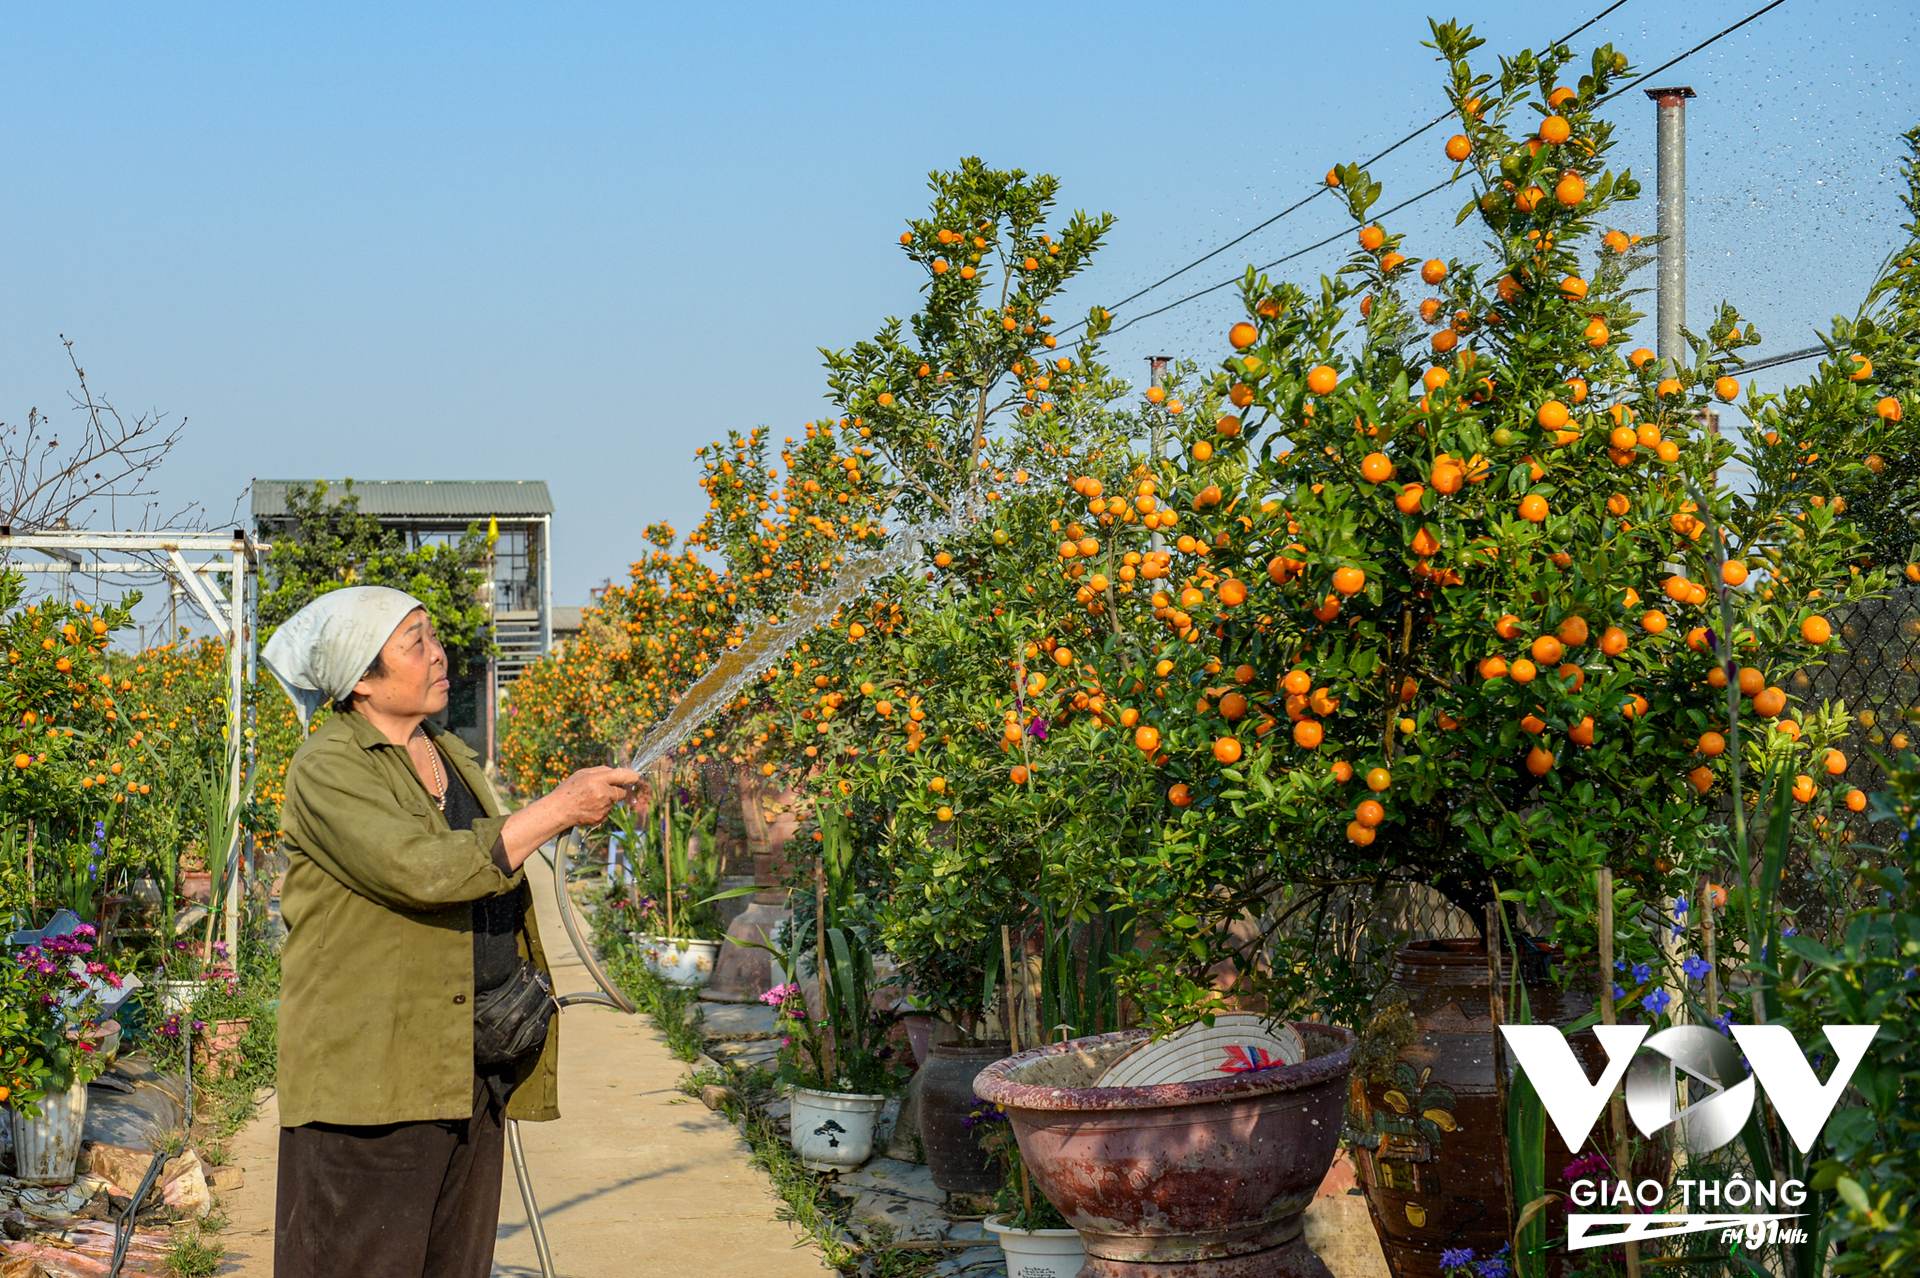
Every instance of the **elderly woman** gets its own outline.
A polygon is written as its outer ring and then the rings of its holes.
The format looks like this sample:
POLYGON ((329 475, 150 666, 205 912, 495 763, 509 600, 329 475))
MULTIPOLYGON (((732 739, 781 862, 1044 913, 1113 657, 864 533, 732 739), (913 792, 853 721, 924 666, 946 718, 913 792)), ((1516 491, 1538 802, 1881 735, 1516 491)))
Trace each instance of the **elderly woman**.
POLYGON ((324 595, 279 627, 262 658, 293 699, 303 725, 324 704, 336 712, 301 745, 287 771, 281 830, 289 863, 281 902, 288 933, 282 956, 278 1081, 280 1118, 275 1263, 277 1278, 485 1278, 491 1270, 501 1188, 504 1120, 557 1118, 557 1011, 522 865, 541 845, 571 827, 597 824, 640 778, 633 772, 603 767, 576 772, 551 793, 507 815, 467 746, 425 722, 448 702, 447 659, 423 604, 403 591, 353 586, 324 595))

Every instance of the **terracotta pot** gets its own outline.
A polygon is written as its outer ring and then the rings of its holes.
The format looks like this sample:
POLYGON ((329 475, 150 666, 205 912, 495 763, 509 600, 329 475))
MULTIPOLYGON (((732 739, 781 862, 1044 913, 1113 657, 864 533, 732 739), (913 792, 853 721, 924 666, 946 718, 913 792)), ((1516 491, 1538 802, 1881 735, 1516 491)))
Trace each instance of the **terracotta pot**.
POLYGON ((211 871, 202 870, 198 871, 182 871, 179 876, 179 893, 182 900, 208 904, 211 900, 211 871))
POLYGON ((984 1068, 1005 1057, 1011 1047, 1007 1041, 976 1044, 942 1043, 931 1046, 922 1069, 919 1122, 926 1159, 935 1186, 948 1193, 989 1194, 998 1189, 1002 1180, 990 1154, 982 1151, 966 1121, 974 1106, 976 1077, 984 1068))
POLYGON ((1080 1278, 1332 1278, 1302 1239, 1302 1219, 1337 1150, 1355 1036, 1343 1027, 1293 1022, 1308 1052, 1302 1064, 1202 1081, 1141 1088, 1104 1088, 1090 1085, 1108 1065, 1151 1036, 1145 1028, 1049 1045, 987 1067, 977 1081, 978 1094, 1006 1109, 1036 1188, 1055 1204, 1086 1243, 1087 1259, 1080 1278))
MULTIPOLYGON (((1510 1238, 1503 1113, 1496 1085, 1494 1029, 1489 1006, 1489 962, 1483 943, 1476 938, 1416 942, 1398 950, 1388 992, 1405 995, 1415 1035, 1382 1080, 1352 1079, 1352 1096, 1361 1136, 1351 1146, 1373 1222, 1395 1278, 1438 1278, 1443 1249, 1469 1247, 1482 1257, 1498 1251, 1510 1238)), ((1535 1023, 1567 1025, 1591 1010, 1590 997, 1555 988, 1544 957, 1523 973, 1535 1023)), ((1550 1122, 1546 1138, 1547 1187, 1566 1192, 1562 1170, 1572 1158, 1550 1122)), ((1603 1065, 1605 1054, 1589 1030, 1569 1038, 1591 1076, 1603 1065)), ((1502 980, 1512 980, 1512 956, 1507 955, 1502 980)))
POLYGON ((924 1067, 929 1054, 933 1027, 933 1017, 925 1013, 907 1013, 900 1018, 906 1030, 917 1069, 924 1067))
POLYGON ((774 958, 766 951, 747 944, 732 944, 733 940, 768 943, 781 923, 791 918, 791 910, 755 901, 730 922, 727 931, 728 943, 720 945, 710 985, 702 992, 702 999, 725 1002, 752 1002, 776 985, 785 983, 784 976, 776 979, 774 958))
POLYGON ((237 1074, 244 1058, 239 1049, 251 1026, 251 1018, 219 1020, 201 1035, 197 1051, 198 1058, 210 1078, 223 1078, 237 1074))

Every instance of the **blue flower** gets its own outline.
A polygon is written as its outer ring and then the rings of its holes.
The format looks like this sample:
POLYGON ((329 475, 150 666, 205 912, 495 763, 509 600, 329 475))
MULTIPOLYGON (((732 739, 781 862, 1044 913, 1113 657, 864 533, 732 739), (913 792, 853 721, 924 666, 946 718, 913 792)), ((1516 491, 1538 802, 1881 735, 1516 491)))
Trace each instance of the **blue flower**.
POLYGON ((1684 895, 1683 895, 1676 898, 1673 914, 1676 920, 1683 918, 1688 913, 1689 905, 1684 895))
POLYGON ((1697 980, 1705 978, 1712 970, 1710 965, 1703 959, 1697 956, 1691 956, 1682 962, 1682 970, 1689 978, 1697 980))
POLYGON ((1713 1018, 1713 1022, 1723 1034, 1729 1032, 1731 1023, 1731 1012, 1723 1012, 1713 1018))
POLYGON ((1443 1249, 1440 1264, 1443 1271, 1451 1269, 1467 1267, 1473 1263, 1475 1254, 1471 1248, 1443 1249))
POLYGON ((1655 1015, 1660 1015, 1671 1001, 1671 996, 1663 989, 1654 992, 1641 1000, 1643 1007, 1649 1012, 1655 1015))
POLYGON ((1509 1278, 1512 1272, 1506 1259, 1511 1249, 1503 1246, 1501 1252, 1476 1264, 1475 1270, 1479 1278, 1509 1278))
POLYGON ((1633 965, 1631 976, 1635 984, 1645 984, 1651 977, 1651 969, 1649 965, 1642 963, 1633 965))
POLYGON ((1782 928, 1781 935, 1784 938, 1789 938, 1797 935, 1797 928, 1790 925, 1782 928))
POLYGON ((1623 957, 1615 960, 1614 966, 1615 970, 1624 971, 1626 968, 1626 963, 1623 957))

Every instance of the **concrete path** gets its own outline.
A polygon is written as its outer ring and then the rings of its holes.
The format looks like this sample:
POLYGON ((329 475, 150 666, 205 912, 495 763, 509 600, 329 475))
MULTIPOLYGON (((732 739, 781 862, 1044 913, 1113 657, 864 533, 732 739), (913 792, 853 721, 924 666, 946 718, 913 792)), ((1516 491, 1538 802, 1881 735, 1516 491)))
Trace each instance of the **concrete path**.
MULTIPOLYGON (((675 1090, 684 1069, 644 1018, 578 1005, 566 1010, 560 1077, 561 1120, 521 1126, 523 1141, 557 1271, 565 1278, 602 1278, 609 1274, 678 1278, 695 1269, 706 1278, 821 1278, 831 1272, 792 1226, 774 1218, 779 1203, 728 1121, 675 1090)), ((277 1112, 270 1103, 233 1144, 233 1161, 245 1168, 245 1185, 224 1199, 231 1226, 220 1235, 232 1262, 221 1273, 269 1278, 277 1112)), ((573 951, 557 913, 550 870, 538 856, 530 862, 539 926, 562 994, 592 989, 592 980, 573 951)), ((504 1173, 495 1278, 538 1278, 539 1267, 510 1163, 504 1173)))

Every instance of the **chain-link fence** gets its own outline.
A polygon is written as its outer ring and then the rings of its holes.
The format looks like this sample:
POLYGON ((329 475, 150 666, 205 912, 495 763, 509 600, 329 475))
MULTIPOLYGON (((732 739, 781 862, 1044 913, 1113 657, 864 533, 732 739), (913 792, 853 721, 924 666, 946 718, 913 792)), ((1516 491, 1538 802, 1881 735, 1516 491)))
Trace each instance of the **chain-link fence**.
MULTIPOLYGON (((1829 619, 1846 651, 1826 663, 1796 671, 1785 685, 1801 701, 1804 713, 1812 713, 1828 702, 1843 703, 1849 719, 1849 735, 1839 746, 1847 756, 1846 782, 1870 794, 1885 786, 1886 777, 1869 753, 1870 749, 1891 760, 1914 746, 1909 738, 1920 739, 1920 588, 1902 585, 1887 596, 1834 610, 1829 619)), ((1868 838, 1863 822, 1854 832, 1854 838, 1868 838)))

